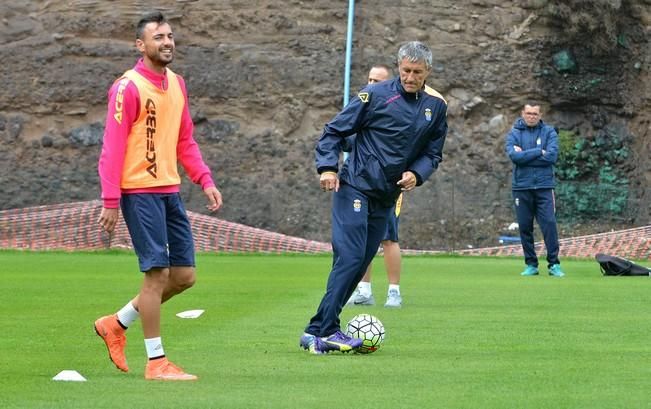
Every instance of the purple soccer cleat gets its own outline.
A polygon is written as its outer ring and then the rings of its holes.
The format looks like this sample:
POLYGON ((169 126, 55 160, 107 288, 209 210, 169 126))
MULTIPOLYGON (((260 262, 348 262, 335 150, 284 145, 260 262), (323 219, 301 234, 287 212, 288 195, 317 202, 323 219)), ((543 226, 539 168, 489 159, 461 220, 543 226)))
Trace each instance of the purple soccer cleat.
POLYGON ((300 339, 299 346, 305 350, 307 350, 313 354, 324 354, 328 352, 327 346, 324 343, 319 337, 306 333, 304 333, 300 339))
POLYGON ((333 334, 327 337, 320 338, 327 350, 326 352, 332 351, 349 352, 353 350, 357 349, 362 346, 363 340, 358 338, 354 338, 349 336, 338 330, 333 334))

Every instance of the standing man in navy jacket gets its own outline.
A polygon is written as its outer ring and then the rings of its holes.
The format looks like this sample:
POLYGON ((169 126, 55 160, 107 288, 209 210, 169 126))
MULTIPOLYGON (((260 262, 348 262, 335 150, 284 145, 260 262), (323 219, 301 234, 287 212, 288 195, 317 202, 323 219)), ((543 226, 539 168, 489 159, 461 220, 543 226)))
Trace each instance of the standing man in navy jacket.
POLYGON ((316 147, 316 165, 320 178, 320 188, 326 192, 334 192, 332 208, 332 232, 333 262, 325 293, 315 315, 311 319, 299 341, 302 348, 318 354, 335 350, 347 352, 361 346, 362 340, 349 337, 340 330, 339 314, 356 287, 374 256, 383 237, 391 210, 401 192, 410 191, 424 183, 437 168, 440 161, 447 131, 447 103, 440 94, 424 84, 432 68, 432 53, 425 44, 413 40, 400 47, 397 57, 399 73, 398 78, 369 85, 362 89, 340 113, 326 125, 316 147), (338 164, 345 137, 356 133, 350 155, 339 171, 338 164))
POLYGON ((555 188, 554 167, 558 157, 558 135, 554 128, 543 123, 540 105, 535 103, 527 103, 506 138, 506 152, 513 163, 512 191, 526 267, 520 275, 527 276, 538 275, 538 259, 535 251, 533 230, 535 217, 542 232, 547 252, 548 270, 550 275, 560 277, 565 275, 560 266, 559 256, 559 247, 555 209, 554 186, 555 188))

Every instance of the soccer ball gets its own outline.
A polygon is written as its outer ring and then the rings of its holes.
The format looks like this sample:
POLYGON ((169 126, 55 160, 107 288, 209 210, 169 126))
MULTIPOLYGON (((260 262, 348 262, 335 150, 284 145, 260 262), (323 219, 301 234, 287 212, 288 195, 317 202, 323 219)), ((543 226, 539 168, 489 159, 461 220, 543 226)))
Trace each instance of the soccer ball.
POLYGON ((376 317, 369 314, 359 314, 354 317, 348 322, 346 330, 347 335, 356 338, 363 339, 363 345, 355 351, 359 353, 368 354, 374 352, 382 345, 385 335, 385 330, 383 325, 376 317))

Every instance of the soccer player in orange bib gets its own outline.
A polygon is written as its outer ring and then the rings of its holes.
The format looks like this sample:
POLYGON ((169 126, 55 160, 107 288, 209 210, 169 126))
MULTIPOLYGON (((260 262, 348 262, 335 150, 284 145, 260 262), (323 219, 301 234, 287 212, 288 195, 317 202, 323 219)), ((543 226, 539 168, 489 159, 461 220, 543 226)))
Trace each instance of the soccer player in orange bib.
POLYGON ((202 188, 208 200, 207 209, 217 211, 222 206, 222 198, 203 159, 193 136, 193 125, 188 105, 187 91, 183 78, 167 68, 174 58, 175 44, 171 26, 160 12, 153 12, 142 17, 137 26, 135 44, 142 56, 133 69, 127 71, 110 88, 104 140, 98 167, 102 191, 103 207, 99 220, 100 227, 109 233, 114 230, 118 219, 118 206, 122 211, 144 277, 140 292, 115 314, 105 316, 95 320, 94 329, 107 345, 110 358, 119 370, 129 371, 125 355, 126 329, 139 317, 142 322, 145 347, 148 358, 144 378, 151 380, 193 380, 197 379, 169 361, 164 352, 160 331, 161 304, 192 286, 195 281, 195 263, 194 244, 190 224, 179 192, 180 182, 177 161, 181 163, 188 177, 202 188))

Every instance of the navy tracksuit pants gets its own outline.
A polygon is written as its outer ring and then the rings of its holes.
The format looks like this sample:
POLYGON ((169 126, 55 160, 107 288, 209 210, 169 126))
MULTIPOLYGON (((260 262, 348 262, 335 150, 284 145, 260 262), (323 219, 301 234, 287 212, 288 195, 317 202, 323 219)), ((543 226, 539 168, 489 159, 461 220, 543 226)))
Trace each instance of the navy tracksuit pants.
POLYGON ((555 201, 553 189, 530 189, 528 190, 516 190, 512 191, 515 207, 516 215, 519 226, 520 236, 526 264, 531 266, 538 267, 538 259, 536 255, 534 243, 534 218, 535 218, 542 232, 547 253, 548 268, 554 264, 559 264, 559 247, 556 218, 555 215, 555 201))
POLYGON ((332 232, 333 264, 327 283, 326 292, 322 299, 317 311, 306 328, 304 332, 321 337, 329 336, 341 328, 339 316, 345 304, 354 291, 376 253, 385 234, 392 207, 382 207, 377 200, 371 198, 349 185, 341 183, 339 190, 333 194, 332 217, 332 232))

